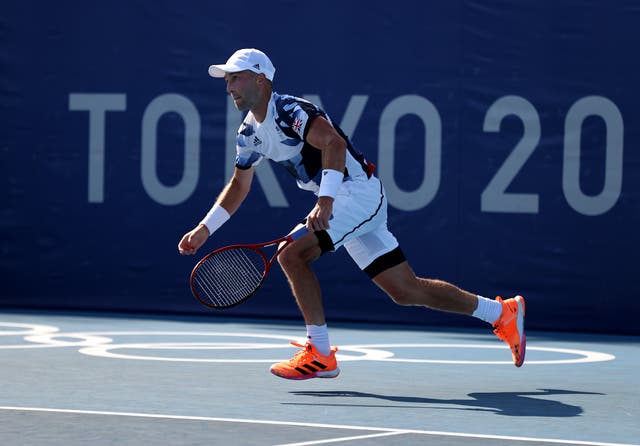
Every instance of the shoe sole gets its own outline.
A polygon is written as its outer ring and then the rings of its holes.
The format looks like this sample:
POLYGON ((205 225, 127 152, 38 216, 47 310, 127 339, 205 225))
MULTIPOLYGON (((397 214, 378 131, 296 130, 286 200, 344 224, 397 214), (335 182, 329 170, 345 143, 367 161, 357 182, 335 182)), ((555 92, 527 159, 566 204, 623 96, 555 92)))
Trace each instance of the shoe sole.
POLYGON ((526 336, 527 335, 523 334, 521 344, 520 343, 521 349, 521 355, 519 363, 515 363, 516 367, 521 367, 523 364, 525 359, 526 347, 526 336))
POLYGON ((517 328, 520 339, 520 361, 515 363, 516 367, 521 367, 524 363, 526 351, 526 335, 524 329, 524 320, 526 313, 526 305, 523 296, 516 296, 515 299, 518 305, 518 317, 516 323, 517 328))
POLYGON ((340 368, 334 369, 336 370, 311 373, 307 375, 285 376, 277 373, 274 370, 270 370, 272 374, 279 377, 284 379, 295 380, 305 380, 315 378, 336 378, 340 373, 340 368))
POLYGON ((340 373, 340 369, 336 368, 335 370, 323 372, 317 372, 316 375, 317 378, 333 378, 337 377, 340 373))

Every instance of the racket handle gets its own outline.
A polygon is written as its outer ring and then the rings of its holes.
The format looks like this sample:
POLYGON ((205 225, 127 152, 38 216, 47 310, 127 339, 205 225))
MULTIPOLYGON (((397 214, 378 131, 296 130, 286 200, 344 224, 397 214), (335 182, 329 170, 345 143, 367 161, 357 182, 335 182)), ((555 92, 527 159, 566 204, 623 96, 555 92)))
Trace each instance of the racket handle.
POLYGON ((306 226, 304 226, 290 234, 291 239, 295 241, 296 240, 297 240, 303 236, 308 233, 308 228, 307 230, 306 226))

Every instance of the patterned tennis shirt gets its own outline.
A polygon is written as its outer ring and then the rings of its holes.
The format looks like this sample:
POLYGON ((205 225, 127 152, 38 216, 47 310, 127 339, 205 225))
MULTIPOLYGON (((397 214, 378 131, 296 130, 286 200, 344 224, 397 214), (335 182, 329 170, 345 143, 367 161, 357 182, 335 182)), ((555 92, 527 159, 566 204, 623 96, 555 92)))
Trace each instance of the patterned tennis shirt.
POLYGON ((312 120, 320 116, 324 117, 332 125, 347 144, 345 181, 365 179, 371 176, 374 167, 365 160, 363 155, 354 148, 349 139, 339 127, 331 121, 327 114, 317 106, 304 99, 288 95, 280 95, 273 92, 268 105, 266 118, 259 124, 251 112, 249 112, 238 129, 236 151, 236 168, 247 169, 258 164, 265 158, 270 159, 286 168, 295 178, 299 187, 317 193, 319 188, 322 166, 322 151, 308 143, 306 137, 312 120))

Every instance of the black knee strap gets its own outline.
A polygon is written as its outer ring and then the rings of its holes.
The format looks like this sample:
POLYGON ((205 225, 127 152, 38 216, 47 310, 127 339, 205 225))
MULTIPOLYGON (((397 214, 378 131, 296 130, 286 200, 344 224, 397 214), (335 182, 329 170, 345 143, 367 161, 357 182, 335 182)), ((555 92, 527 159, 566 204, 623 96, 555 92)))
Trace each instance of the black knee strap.
POLYGON ((319 246, 321 250, 321 254, 328 252, 334 251, 335 249, 333 242, 330 237, 328 233, 324 230, 316 231, 314 233, 319 242, 319 246))

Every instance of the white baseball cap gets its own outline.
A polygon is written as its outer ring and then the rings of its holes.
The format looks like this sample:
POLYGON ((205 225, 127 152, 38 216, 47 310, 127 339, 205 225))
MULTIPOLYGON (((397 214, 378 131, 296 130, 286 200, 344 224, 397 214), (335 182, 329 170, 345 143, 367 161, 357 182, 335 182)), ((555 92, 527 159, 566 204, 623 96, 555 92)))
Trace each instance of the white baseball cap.
POLYGON ((224 77, 226 73, 232 73, 249 70, 259 74, 261 73, 265 74, 266 78, 272 81, 275 73, 275 68, 266 54, 259 50, 251 48, 238 50, 229 58, 225 64, 211 65, 208 70, 209 75, 213 77, 220 78, 224 77))

